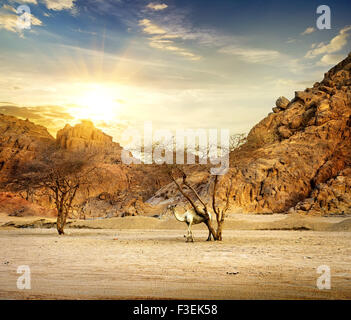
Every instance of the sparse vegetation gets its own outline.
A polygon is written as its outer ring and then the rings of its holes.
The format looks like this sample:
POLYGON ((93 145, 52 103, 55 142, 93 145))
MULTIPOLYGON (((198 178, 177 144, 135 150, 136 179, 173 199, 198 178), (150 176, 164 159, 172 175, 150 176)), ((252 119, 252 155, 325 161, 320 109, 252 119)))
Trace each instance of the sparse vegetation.
POLYGON ((16 167, 12 172, 7 183, 7 188, 14 191, 19 192, 25 190, 31 190, 31 192, 39 191, 53 200, 57 213, 57 230, 59 235, 63 235, 68 215, 72 209, 73 203, 77 194, 78 189, 88 186, 96 177, 96 168, 93 161, 93 156, 79 152, 66 152, 49 149, 40 159, 29 161, 21 166, 16 167))

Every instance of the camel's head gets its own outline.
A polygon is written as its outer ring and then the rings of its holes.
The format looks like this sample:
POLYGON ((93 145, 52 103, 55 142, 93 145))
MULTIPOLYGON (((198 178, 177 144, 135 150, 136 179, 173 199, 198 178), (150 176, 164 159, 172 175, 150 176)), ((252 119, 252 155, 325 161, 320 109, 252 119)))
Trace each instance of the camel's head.
POLYGON ((175 212, 174 211, 177 205, 175 204, 171 204, 167 206, 167 211, 175 212))

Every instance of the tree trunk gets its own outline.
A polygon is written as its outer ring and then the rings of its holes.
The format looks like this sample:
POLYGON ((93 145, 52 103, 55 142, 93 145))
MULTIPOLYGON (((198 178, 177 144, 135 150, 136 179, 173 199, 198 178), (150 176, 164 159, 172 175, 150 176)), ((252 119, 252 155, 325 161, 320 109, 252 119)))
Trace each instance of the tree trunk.
POLYGON ((218 241, 222 241, 222 233, 224 220, 221 220, 216 223, 218 223, 217 230, 217 239, 218 241))
POLYGON ((216 241, 217 239, 217 234, 215 230, 212 225, 211 221, 209 220, 207 220, 203 223, 205 223, 209 231, 212 235, 214 240, 216 241))
POLYGON ((64 235, 65 218, 64 215, 65 217, 65 215, 62 209, 60 210, 58 210, 57 225, 57 230, 59 235, 64 235))

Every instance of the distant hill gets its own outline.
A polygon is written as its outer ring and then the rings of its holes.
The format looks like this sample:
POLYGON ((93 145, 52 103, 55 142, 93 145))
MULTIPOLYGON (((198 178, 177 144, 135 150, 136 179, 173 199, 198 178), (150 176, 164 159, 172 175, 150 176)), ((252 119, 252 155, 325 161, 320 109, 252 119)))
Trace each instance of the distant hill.
MULTIPOLYGON (((0 114, 0 182, 13 170, 22 163, 37 159, 51 147, 72 151, 84 151, 96 154, 98 159, 97 164, 103 179, 78 193, 75 205, 76 211, 75 216, 92 217, 147 214, 154 214, 154 209, 144 202, 156 192, 160 186, 169 182, 168 177, 155 170, 155 166, 137 165, 126 165, 122 163, 121 158, 122 147, 117 143, 113 142, 111 137, 94 127, 93 123, 85 120, 73 127, 69 125, 58 131, 56 140, 49 134, 46 128, 26 120, 22 120, 12 116, 0 114)), ((9 196, 4 185, 2 207, 4 209, 8 202, 8 210, 2 209, 10 214, 15 214, 24 210, 34 214, 35 209, 27 211, 25 202, 18 201, 19 206, 14 209, 13 202, 16 196, 9 196)), ((21 194, 24 198, 42 206, 52 207, 52 200, 46 196, 21 194)), ((45 211, 41 210, 37 214, 41 214, 45 211)), ((51 211, 47 214, 52 215, 51 211)))

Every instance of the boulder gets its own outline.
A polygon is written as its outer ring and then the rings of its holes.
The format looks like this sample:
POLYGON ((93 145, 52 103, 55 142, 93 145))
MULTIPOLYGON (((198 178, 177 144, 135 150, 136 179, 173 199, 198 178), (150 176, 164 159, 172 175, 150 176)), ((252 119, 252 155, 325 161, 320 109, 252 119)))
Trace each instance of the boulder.
POLYGON ((279 134, 282 138, 287 139, 293 134, 290 129, 285 126, 280 126, 278 129, 279 134))
POLYGON ((285 110, 288 106, 290 102, 288 99, 283 96, 282 96, 278 98, 276 102, 276 106, 281 109, 285 110))

